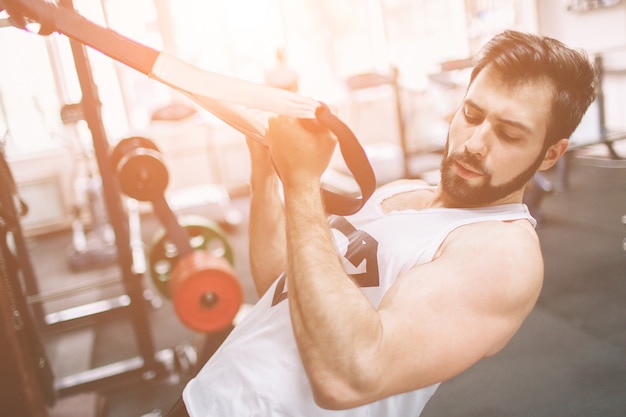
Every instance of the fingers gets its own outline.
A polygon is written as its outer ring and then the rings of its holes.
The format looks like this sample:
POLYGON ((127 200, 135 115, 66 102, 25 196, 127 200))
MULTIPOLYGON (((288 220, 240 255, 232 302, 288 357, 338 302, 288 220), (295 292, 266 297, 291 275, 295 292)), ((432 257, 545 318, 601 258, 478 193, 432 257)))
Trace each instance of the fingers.
POLYGON ((39 27, 37 33, 44 36, 51 34, 55 29, 54 12, 57 7, 56 2, 49 0, 0 0, 0 10, 5 10, 9 17, 10 24, 18 28, 33 31, 31 27, 26 28, 29 22, 36 22, 39 27))
POLYGON ((298 179, 307 178, 311 180, 319 179, 329 163, 336 144, 336 140, 333 134, 324 126, 312 119, 301 119, 280 115, 269 118, 269 126, 266 136, 274 164, 284 182, 297 178, 298 179))
POLYGON ((5 10, 8 15, 8 19, 9 24, 20 29, 24 29, 26 25, 25 15, 17 8, 15 4, 11 3, 10 1, 0 0, 0 10, 5 10))
POLYGON ((268 131, 266 136, 271 148, 271 142, 275 142, 291 141, 295 140, 300 141, 311 140, 316 142, 322 139, 332 138, 334 140, 334 136, 330 130, 321 124, 315 119, 296 118, 283 115, 278 115, 269 118, 268 123, 268 131))
POLYGON ((317 120, 313 119, 298 119, 299 122, 301 126, 307 130, 312 133, 321 133, 327 130, 324 126, 320 124, 317 120))

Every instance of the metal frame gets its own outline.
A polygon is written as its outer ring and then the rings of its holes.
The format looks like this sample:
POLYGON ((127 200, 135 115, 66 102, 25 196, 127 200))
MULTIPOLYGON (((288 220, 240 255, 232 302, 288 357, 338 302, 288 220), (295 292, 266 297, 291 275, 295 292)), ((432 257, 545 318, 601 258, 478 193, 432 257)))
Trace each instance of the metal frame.
MULTIPOLYGON (((138 355, 127 359, 94 368, 55 380, 54 387, 59 398, 77 393, 109 388, 122 382, 156 380, 172 376, 173 371, 186 370, 195 365, 195 355, 180 347, 156 351, 148 315, 149 302, 144 295, 142 279, 146 271, 143 249, 138 247, 136 242, 141 239, 138 214, 137 210, 125 210, 120 190, 109 162, 109 146, 100 111, 101 105, 85 47, 74 40, 69 41, 80 86, 83 94, 82 103, 84 117, 92 136, 96 159, 102 181, 102 189, 106 208, 115 236, 117 259, 121 276, 117 281, 124 286, 125 295, 47 314, 43 311, 42 304, 49 298, 64 297, 62 293, 48 295, 39 293, 38 285, 24 238, 20 230, 14 237, 28 301, 41 332, 61 332, 68 329, 93 324, 97 318, 123 317, 130 320, 137 344, 138 355)), ((73 8, 73 0, 60 0, 63 6, 73 8)), ((7 18, 1 18, 0 27, 11 26, 7 18)), ((111 285, 111 279, 101 285, 111 285)))

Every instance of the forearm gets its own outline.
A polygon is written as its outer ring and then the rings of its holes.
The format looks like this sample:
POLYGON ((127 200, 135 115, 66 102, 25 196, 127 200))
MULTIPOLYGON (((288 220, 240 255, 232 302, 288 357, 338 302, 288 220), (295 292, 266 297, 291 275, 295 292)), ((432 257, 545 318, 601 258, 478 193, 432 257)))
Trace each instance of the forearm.
POLYGON ((358 287, 343 270, 333 244, 319 192, 319 183, 285 189, 285 197, 290 311, 295 335, 303 362, 316 394, 333 404, 334 399, 326 397, 336 395, 345 398, 369 385, 369 365, 367 360, 376 348, 380 335, 380 326, 377 313, 358 287))
POLYGON ((286 255, 284 208, 278 191, 280 184, 276 174, 263 176, 259 175, 251 177, 251 194, 248 236, 249 240, 250 268, 257 292, 259 296, 263 294, 277 277, 286 269, 286 255))

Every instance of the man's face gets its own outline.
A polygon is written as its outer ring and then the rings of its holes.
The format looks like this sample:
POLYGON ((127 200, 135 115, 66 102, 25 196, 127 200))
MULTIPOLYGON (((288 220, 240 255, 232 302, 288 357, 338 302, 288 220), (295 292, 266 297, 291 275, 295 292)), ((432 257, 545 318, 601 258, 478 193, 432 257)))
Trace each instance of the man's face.
POLYGON ((487 67, 476 78, 469 88, 462 105, 451 122, 442 163, 441 189, 454 205, 470 207, 521 201, 524 187, 541 165, 544 158, 543 144, 550 112, 553 89, 549 83, 541 81, 510 85, 504 82, 487 67))

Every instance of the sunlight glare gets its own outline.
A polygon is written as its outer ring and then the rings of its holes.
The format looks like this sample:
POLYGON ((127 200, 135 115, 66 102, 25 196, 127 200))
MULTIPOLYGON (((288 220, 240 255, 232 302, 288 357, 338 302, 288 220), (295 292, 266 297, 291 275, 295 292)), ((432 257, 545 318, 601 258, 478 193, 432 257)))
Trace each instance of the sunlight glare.
POLYGON ((269 15, 270 9, 270 5, 268 0, 231 0, 223 3, 224 5, 228 21, 231 28, 237 31, 254 31, 260 29, 265 23, 269 15))

